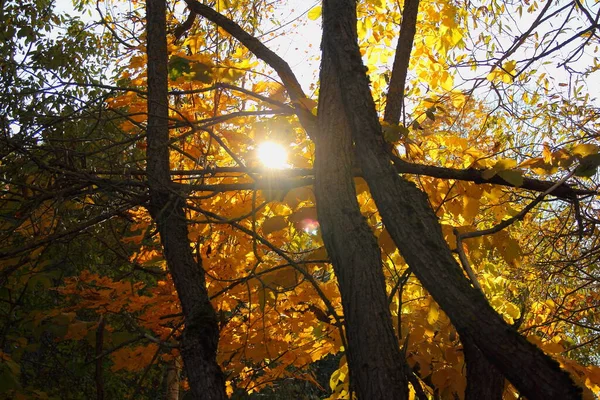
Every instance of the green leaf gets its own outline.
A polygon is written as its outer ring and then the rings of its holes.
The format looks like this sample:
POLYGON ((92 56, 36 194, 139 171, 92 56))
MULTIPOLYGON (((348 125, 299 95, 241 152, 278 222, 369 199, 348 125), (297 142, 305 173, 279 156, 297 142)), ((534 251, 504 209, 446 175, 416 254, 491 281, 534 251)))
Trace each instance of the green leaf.
POLYGON ((598 166, 600 166, 600 154, 590 154, 580 159, 580 164, 575 171, 575 175, 581 177, 590 177, 596 174, 598 166))
POLYGON ((409 133, 409 129, 404 126, 405 125, 389 124, 383 123, 382 126, 383 135, 385 140, 390 143, 397 142, 401 139, 407 137, 409 133))
POLYGON ((487 180, 491 179, 492 177, 496 175, 497 171, 496 169, 493 168, 482 171, 481 175, 482 177, 483 178, 487 180))
POLYGON ((497 173, 502 179, 516 187, 519 187, 523 185, 524 179, 521 172, 517 170, 502 170, 497 173))
POLYGON ((392 143, 396 142, 400 140, 400 136, 399 131, 395 126, 391 125, 387 125, 382 127, 383 133, 384 138, 386 142, 391 143, 392 143))
MULTIPOLYGON (((213 82, 213 66, 199 62, 193 62, 186 58, 179 56, 172 56, 169 61, 168 66, 170 80, 175 80, 181 77, 185 77, 188 80, 194 80, 209 84, 213 82)), ((233 72, 230 78, 234 78, 233 72)))
POLYGON ((192 74, 191 79, 199 81, 203 83, 208 84, 212 83, 213 79, 212 72, 212 68, 210 65, 204 64, 200 62, 197 62, 192 64, 190 71, 192 74))
POLYGON ((245 73, 245 71, 233 68, 226 68, 221 75, 221 79, 220 80, 225 83, 232 83, 243 77, 245 73))
POLYGON ((191 61, 185 58, 178 56, 172 56, 169 61, 168 64, 169 77, 171 80, 175 80, 180 77, 185 73, 189 73, 191 61))
POLYGON ((322 13, 322 6, 318 5, 309 10, 309 11, 307 15, 309 19, 314 20, 316 20, 321 17, 322 13))

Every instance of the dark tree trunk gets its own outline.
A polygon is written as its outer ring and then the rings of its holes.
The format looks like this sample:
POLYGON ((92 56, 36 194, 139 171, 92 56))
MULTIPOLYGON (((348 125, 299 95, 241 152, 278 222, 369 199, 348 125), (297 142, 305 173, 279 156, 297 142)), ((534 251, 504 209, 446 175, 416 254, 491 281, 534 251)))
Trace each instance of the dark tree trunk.
POLYGON ((493 365, 491 365, 478 348, 469 340, 461 340, 463 344, 463 348, 466 367, 467 385, 465 395, 465 400, 478 400, 482 399, 491 400, 502 400, 503 396, 505 379, 497 370, 493 365))
POLYGON ((185 326, 182 340, 181 353, 191 390, 196 399, 218 400, 226 398, 223 375, 216 361, 216 355, 219 333, 216 314, 209 300, 202 268, 194 259, 188 238, 188 232, 185 211, 185 201, 181 195, 170 190, 168 106, 168 79, 167 67, 168 59, 166 35, 166 0, 147 0, 148 99, 147 154, 147 172, 150 191, 150 213, 157 225, 164 251, 165 258, 180 299, 185 319, 185 326))
MULTIPOLYGON (((411 51, 413 45, 419 6, 419 0, 405 0, 402 16, 402 23, 396 50, 386 101, 386 105, 383 120, 389 124, 399 124, 403 107, 405 86, 411 51)), ((467 368, 467 386, 465 396, 467 400, 485 399, 496 400, 501 400, 504 386, 504 378, 497 370, 481 353, 477 347, 466 338, 463 338, 467 368), (467 351, 470 353, 467 358, 467 351)))
POLYGON ((328 53, 324 52, 321 67, 321 81, 318 114, 319 133, 315 139, 316 150, 315 165, 315 183, 318 217, 322 228, 323 238, 337 277, 342 298, 348 343, 347 352, 351 381, 360 399, 407 399, 408 393, 404 365, 394 331, 387 301, 379 246, 365 218, 361 215, 355 191, 352 169, 353 147, 351 135, 341 102, 340 83, 328 53))
POLYGON ((384 121, 390 124, 398 124, 400 120, 404 99, 405 84, 407 75, 411 52, 416 31, 416 24, 419 6, 419 0, 405 0, 402 16, 402 23, 396 50, 388 91, 386 98, 386 105, 384 115, 384 121))
POLYGON ((323 53, 330 57, 334 65, 333 71, 339 78, 344 109, 357 149, 358 160, 384 222, 401 253, 417 277, 450 318, 461 336, 472 340, 485 356, 491 362, 508 378, 521 393, 531 399, 581 399, 581 391, 557 363, 524 338, 504 321, 490 306, 481 292, 470 285, 443 238, 440 226, 434 213, 429 206, 426 195, 414 185, 396 174, 383 137, 357 43, 355 0, 323 0, 323 53))

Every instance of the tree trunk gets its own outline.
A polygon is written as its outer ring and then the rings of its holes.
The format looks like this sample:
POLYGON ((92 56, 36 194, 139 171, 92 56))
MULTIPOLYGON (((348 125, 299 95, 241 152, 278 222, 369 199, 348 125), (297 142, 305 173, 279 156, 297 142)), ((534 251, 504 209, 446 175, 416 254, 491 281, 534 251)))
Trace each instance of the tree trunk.
POLYGON ((505 379, 497 370, 493 365, 491 365, 478 348, 469 340, 462 340, 466 368, 467 385, 465 393, 465 400, 477 400, 481 399, 492 400, 502 400, 503 396, 505 379))
POLYGON ((176 357, 167 364, 164 385, 165 400, 178 400, 180 396, 180 362, 178 357, 176 357))
POLYGON ((324 54, 321 69, 321 81, 318 114, 319 135, 315 139, 316 150, 315 163, 315 187, 318 217, 322 228, 323 239, 337 277, 342 298, 348 343, 347 354, 352 385, 356 390, 359 399, 407 399, 408 391, 404 365, 394 331, 387 301, 379 246, 365 218, 361 215, 355 191, 352 169, 353 148, 351 135, 341 103, 340 86, 331 60, 324 54))
POLYGON ((166 35, 166 0, 147 0, 148 99, 147 154, 147 172, 150 191, 150 204, 149 211, 157 225, 164 251, 166 261, 180 299, 185 320, 185 326, 182 339, 181 353, 191 390, 195 397, 210 400, 226 399, 223 375, 216 361, 216 354, 219 336, 219 332, 216 314, 209 300, 202 268, 194 259, 188 238, 188 232, 185 211, 185 201, 181 195, 171 190, 169 158, 168 95, 167 67, 168 59, 166 35))
POLYGON ((416 31, 416 24, 419 6, 419 0, 405 0, 402 16, 402 22, 395 54, 386 101, 386 106, 384 114, 384 121, 390 124, 399 124, 404 101, 404 97, 405 85, 413 42, 416 31))
MULTIPOLYGON (((419 5, 419 0, 405 0, 402 16, 402 23, 395 54, 386 101, 386 105, 383 120, 390 125, 399 124, 403 108, 405 85, 416 28, 419 5)), ((465 360, 467 371, 467 386, 465 396, 467 400, 487 399, 494 400, 501 400, 504 386, 504 378, 497 370, 481 353, 478 348, 465 337, 462 341, 465 349, 465 360)))
POLYGON ((332 59, 334 66, 333 70, 338 76, 344 109, 357 149, 358 161, 385 224, 401 253, 417 277, 450 318, 461 336, 472 340, 485 356, 491 362, 506 376, 521 393, 531 399, 581 399, 581 391, 557 363, 524 338, 504 321, 491 307, 483 295, 468 282, 444 239, 436 216, 429 206, 426 195, 414 185, 396 174, 384 141, 357 42, 355 0, 323 0, 323 59, 332 59))

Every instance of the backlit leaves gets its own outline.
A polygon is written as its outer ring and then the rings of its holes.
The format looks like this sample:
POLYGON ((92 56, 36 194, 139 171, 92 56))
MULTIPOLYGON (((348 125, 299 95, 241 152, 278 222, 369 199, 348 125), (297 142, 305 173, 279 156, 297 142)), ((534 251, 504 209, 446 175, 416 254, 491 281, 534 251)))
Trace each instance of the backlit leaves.
POLYGON ((309 19, 314 20, 316 20, 320 18, 322 13, 322 7, 319 5, 316 6, 310 9, 307 15, 309 19))
MULTIPOLYGON (((200 18, 181 40, 169 42, 169 64, 172 191, 186 197, 190 245, 201 260, 221 331, 219 362, 229 379, 228 388, 255 392, 279 379, 298 378, 314 381, 306 366, 328 355, 345 351, 334 314, 344 320, 337 284, 322 241, 311 181, 315 147, 287 106, 316 112, 317 83, 310 87, 311 98, 293 104, 276 76, 231 37, 200 18), (266 140, 278 141, 289 151, 289 170, 264 172, 255 156, 255 149, 266 140)), ((20 256, 0 260, 1 271, 21 270, 0 291, 1 307, 10 307, 25 287, 28 302, 44 292, 43 305, 18 315, 17 334, 6 338, 6 348, 23 350, 0 354, 0 383, 17 389, 20 373, 19 354, 36 353, 35 344, 45 331, 58 346, 84 346, 91 359, 100 316, 106 319, 105 348, 123 346, 106 357, 115 380, 126 382, 153 362, 160 366, 177 356, 182 321, 178 298, 166 270, 158 236, 145 207, 145 126, 147 118, 145 56, 137 36, 115 69, 117 90, 112 91, 104 103, 108 109, 84 115, 95 124, 108 111, 110 123, 101 126, 102 137, 88 136, 90 125, 69 126, 64 132, 52 132, 53 119, 31 135, 43 145, 22 152, 34 157, 39 166, 22 163, 10 171, 3 168, 14 160, 2 158, 0 176, 19 176, 2 188, 0 228, 14 247, 48 236, 130 200, 135 205, 108 218, 106 224, 84 228, 86 249, 71 255, 74 248, 65 237, 20 256), (64 193, 74 188, 73 176, 96 178, 83 192, 63 201, 64 193), (87 165, 63 165, 74 155, 88 154, 87 165), (55 152, 66 143, 75 147, 61 158, 55 152), (51 201, 42 197, 55 192, 61 195, 51 201)), ((410 162, 444 168, 475 170, 488 180, 498 177, 513 187, 404 174, 425 192, 452 250, 458 246, 454 229, 462 233, 488 229, 518 214, 538 193, 522 189, 529 177, 555 181, 576 167, 576 175, 593 179, 598 166, 597 115, 583 78, 567 79, 527 67, 518 52, 505 56, 495 38, 508 34, 501 22, 512 5, 496 3, 466 7, 444 1, 421 2, 405 97, 405 114, 400 125, 383 125, 383 135, 395 152, 410 162)), ((465 239, 461 244, 491 305, 510 323, 520 322, 532 340, 594 391, 600 391, 600 370, 588 364, 597 352, 594 342, 598 305, 595 224, 598 212, 593 202, 563 202, 550 195, 523 219, 493 235, 465 239)), ((413 275, 400 282, 408 268, 383 225, 364 179, 357 177, 355 186, 362 213, 378 237, 387 288, 400 346, 408 339, 407 362, 427 380, 442 398, 460 397, 465 387, 463 352, 456 331, 413 275)), ((378 110, 383 112, 402 8, 401 2, 381 1, 358 2, 360 43, 378 110)), ((253 32, 261 32, 260 15, 273 16, 273 4, 230 0, 216 2, 214 7, 253 32)), ((64 72, 59 46, 38 47, 35 66, 64 72)), ((349 376, 344 356, 330 380, 331 398, 348 398, 349 376)), ((36 41, 36 32, 21 20, 7 27, 27 44, 36 41)), ((320 19, 322 6, 314 6, 306 17, 320 19)), ((534 34, 519 46, 534 42, 539 54, 542 45, 534 34)), ((184 19, 178 10, 168 18, 173 26, 184 19)), ((571 179, 567 184, 578 185, 589 180, 571 179)), ((26 104, 49 105, 41 99, 26 104)))

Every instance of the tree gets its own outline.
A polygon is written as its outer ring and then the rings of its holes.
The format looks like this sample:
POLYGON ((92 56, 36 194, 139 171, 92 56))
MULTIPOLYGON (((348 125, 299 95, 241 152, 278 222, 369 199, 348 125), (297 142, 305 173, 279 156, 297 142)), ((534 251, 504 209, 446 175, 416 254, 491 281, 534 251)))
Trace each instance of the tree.
MULTIPOLYGON (((586 367, 556 354, 571 346, 568 355, 580 358, 576 349, 594 344, 595 313, 586 312, 599 300, 594 295, 594 202, 580 203, 580 196, 595 195, 595 190, 566 184, 575 176, 590 176, 598 165, 593 123, 595 110, 575 88, 574 105, 553 102, 551 93, 530 92, 528 65, 581 37, 593 37, 597 25, 586 8, 574 3, 553 13, 548 2, 530 29, 491 65, 491 72, 475 83, 475 88, 487 83, 499 98, 496 110, 479 99, 479 91, 455 91, 449 65, 477 65, 476 54, 469 60, 459 53, 471 28, 467 16, 492 27, 503 8, 473 7, 461 13, 456 5, 407 2, 402 10, 382 2, 358 4, 345 0, 324 0, 321 68, 318 104, 306 96, 289 65, 257 39, 261 16, 272 6, 262 2, 216 2, 215 9, 194 0, 186 0, 191 15, 178 25, 176 7, 168 10, 164 1, 150 0, 147 5, 147 34, 135 32, 135 24, 103 18, 128 56, 117 86, 87 84, 113 91, 102 119, 115 137, 97 147, 122 151, 122 166, 105 165, 84 147, 75 153, 86 165, 75 167, 66 147, 46 138, 39 143, 19 144, 10 129, 5 129, 5 140, 23 155, 8 164, 15 170, 22 162, 48 166, 47 155, 33 156, 49 144, 63 150, 65 163, 43 168, 50 182, 66 175, 75 189, 43 190, 43 182, 8 178, 3 208, 15 203, 30 225, 19 222, 3 255, 7 277, 32 261, 22 253, 39 247, 48 253, 34 256, 35 262, 51 258, 56 238, 71 238, 94 226, 92 251, 102 248, 119 256, 111 271, 96 271, 80 266, 61 279, 56 317, 44 318, 53 325, 68 326, 66 339, 81 339, 91 331, 95 340, 96 394, 103 393, 103 363, 134 370, 134 357, 147 354, 138 367, 147 366, 133 390, 138 395, 155 360, 172 369, 173 357, 182 356, 191 391, 196 398, 225 398, 224 369, 228 392, 251 391, 286 376, 314 380, 307 365, 344 347, 345 355, 332 378, 333 399, 357 393, 359 398, 407 398, 410 389, 419 397, 464 395, 463 352, 467 370, 466 397, 501 397, 505 378, 527 398, 579 398, 598 387, 597 367, 586 367), (539 45, 542 54, 526 60, 519 71, 510 57, 542 23, 571 7, 591 26, 567 41, 557 37, 539 45), (251 165, 252 147, 264 133, 294 143, 296 169, 268 172, 251 165), (522 151, 505 132, 509 125, 533 139, 528 113, 550 126, 556 121, 584 132, 583 137, 561 132, 560 139, 577 145, 531 146, 522 151), (380 74, 373 59, 382 58, 395 35, 390 20, 402 16, 402 25, 392 69, 380 74), (277 73, 283 85, 263 80, 264 73, 248 51, 277 73), (572 167, 558 179, 541 180, 525 175, 523 168, 542 175, 572 167), (44 193, 54 203, 31 202, 29 189, 44 193), (59 225, 37 216, 44 209, 61 216, 59 225), (548 195, 570 203, 539 209, 548 195), (77 313, 58 323, 65 300, 77 313), (83 203, 66 219, 59 205, 83 203), (510 278, 492 264, 501 264, 524 280, 510 278), (406 98, 411 100, 413 122, 406 123, 406 98), (105 358, 103 341, 112 342, 112 360, 105 358), (549 233, 534 245, 526 241, 540 231, 549 233), (428 97, 421 95, 417 82, 429 84, 428 97), (554 271, 533 267, 542 261, 555 267, 554 271), (545 285, 528 282, 548 273, 545 285), (548 243, 564 246, 564 259, 548 243), (489 158, 512 150, 513 158, 489 158), (162 267, 166 267, 174 282, 164 280, 162 267), (418 74, 406 83, 410 65, 418 74), (323 262, 327 253, 336 276, 323 262), (125 277, 116 271, 134 267, 125 277), (314 198, 309 186, 314 172, 314 198), (563 272, 575 265, 575 275, 563 272), (517 330, 529 333, 528 342, 517 330), (28 229, 38 232, 33 241, 28 229)), ((17 280, 10 285, 28 295, 27 285, 17 280)), ((51 124, 40 121, 42 131, 51 132, 51 124)), ((22 305, 9 299, 11 313, 22 305)), ((127 19, 142 20, 137 9, 127 19)), ((321 7, 309 13, 317 19, 321 7)))

